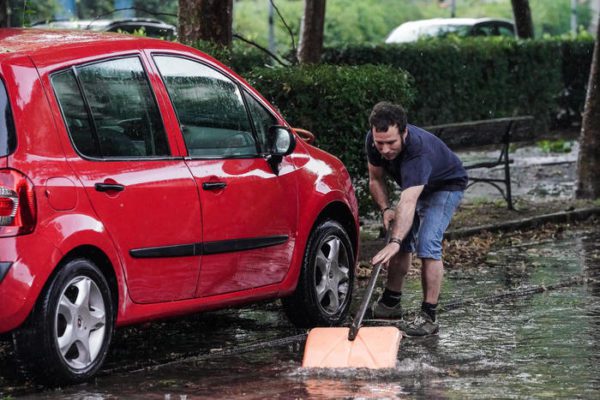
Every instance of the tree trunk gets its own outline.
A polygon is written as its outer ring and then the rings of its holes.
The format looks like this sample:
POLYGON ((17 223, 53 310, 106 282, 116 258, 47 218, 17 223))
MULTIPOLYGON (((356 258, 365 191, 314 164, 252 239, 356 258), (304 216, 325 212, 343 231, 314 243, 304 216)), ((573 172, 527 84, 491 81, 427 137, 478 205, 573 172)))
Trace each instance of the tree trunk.
POLYGON ((529 0, 511 0, 516 27, 517 32, 517 36, 524 39, 533 38, 534 34, 533 25, 529 3, 529 0))
POLYGON ((233 0, 179 0, 179 28, 178 35, 181 42, 188 45, 200 40, 208 41, 225 46, 230 46, 232 41, 232 18, 233 0))
POLYGON ((305 0, 305 8, 302 23, 302 30, 297 55, 300 63, 316 63, 320 62, 323 44, 323 39, 325 16, 326 0, 305 0))
POLYGON ((581 198, 595 199, 600 197, 600 153, 600 40, 600 24, 598 24, 597 29, 592 62, 591 66, 581 130, 579 142, 580 146, 577 167, 577 174, 576 197, 581 198))

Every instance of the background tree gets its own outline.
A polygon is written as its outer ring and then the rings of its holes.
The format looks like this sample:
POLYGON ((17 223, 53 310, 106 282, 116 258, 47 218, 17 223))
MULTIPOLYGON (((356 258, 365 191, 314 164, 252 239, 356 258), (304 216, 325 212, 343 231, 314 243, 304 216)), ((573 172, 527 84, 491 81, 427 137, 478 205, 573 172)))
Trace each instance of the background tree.
POLYGON ((200 40, 209 41, 223 46, 230 47, 232 40, 232 32, 233 0, 179 0, 179 12, 178 16, 179 26, 178 30, 179 40, 185 44, 192 44, 200 40))
POLYGON ((319 63, 323 46, 323 39, 325 19, 326 0, 305 0, 305 6, 297 57, 300 63, 319 63))
POLYGON ((529 0, 511 0, 516 28, 518 37, 523 39, 532 38, 534 37, 533 23, 529 4, 529 0))
POLYGON ((576 198, 590 198, 592 199, 600 197, 600 175, 598 172, 600 169, 600 39, 600 24, 598 24, 590 73, 588 87, 579 142, 580 146, 577 167, 577 175, 576 198))

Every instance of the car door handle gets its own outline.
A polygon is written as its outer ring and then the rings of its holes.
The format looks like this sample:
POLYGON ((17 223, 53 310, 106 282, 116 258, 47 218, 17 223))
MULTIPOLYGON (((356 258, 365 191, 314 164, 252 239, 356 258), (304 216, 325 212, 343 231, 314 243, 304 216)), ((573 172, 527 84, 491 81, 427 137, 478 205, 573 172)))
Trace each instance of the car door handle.
POLYGON ((202 185, 203 190, 217 190, 225 188, 228 185, 224 182, 204 182, 202 185))
POLYGON ((94 187, 96 191, 102 192, 115 191, 123 191, 125 188, 125 186, 121 184, 113 183, 95 183, 94 187))

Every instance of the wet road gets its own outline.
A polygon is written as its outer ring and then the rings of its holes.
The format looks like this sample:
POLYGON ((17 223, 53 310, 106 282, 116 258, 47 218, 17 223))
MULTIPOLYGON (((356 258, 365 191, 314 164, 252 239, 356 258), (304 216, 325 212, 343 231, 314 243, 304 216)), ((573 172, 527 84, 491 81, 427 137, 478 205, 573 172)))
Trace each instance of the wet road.
MULTIPOLYGON (((597 373, 600 354, 600 232, 578 231, 566 236, 563 240, 499 249, 489 255, 488 262, 494 266, 468 271, 448 271, 444 284, 442 304, 457 304, 466 299, 474 299, 440 314, 441 331, 438 336, 402 340, 396 368, 378 372, 367 370, 305 370, 300 367, 303 350, 303 331, 296 330, 288 323, 276 303, 266 303, 246 309, 228 310, 120 330, 102 374, 94 382, 55 390, 32 390, 10 374, 10 357, 0 359, 2 384, 0 390, 5 395, 38 399, 193 399, 224 398, 232 399, 295 398, 491 398, 600 398, 600 378, 597 373), (582 277, 582 282, 536 294, 518 295, 529 288, 551 288, 558 282, 568 282, 574 277, 582 277), (267 341, 301 335, 278 343, 267 341), (496 294, 507 292, 518 294, 502 298, 496 294)), ((405 290, 406 306, 414 309, 419 306, 420 288, 418 279, 411 279, 405 290)))

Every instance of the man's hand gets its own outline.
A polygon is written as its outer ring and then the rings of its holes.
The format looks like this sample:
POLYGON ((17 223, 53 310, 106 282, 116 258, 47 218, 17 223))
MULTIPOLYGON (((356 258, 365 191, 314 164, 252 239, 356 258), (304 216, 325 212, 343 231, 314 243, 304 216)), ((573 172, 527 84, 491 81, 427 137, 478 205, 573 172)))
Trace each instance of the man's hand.
POLYGON ((381 262, 384 267, 387 267, 392 257, 399 253, 400 248, 400 244, 396 242, 390 242, 372 258, 371 262, 374 266, 381 262))

